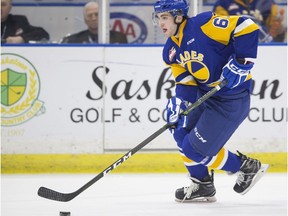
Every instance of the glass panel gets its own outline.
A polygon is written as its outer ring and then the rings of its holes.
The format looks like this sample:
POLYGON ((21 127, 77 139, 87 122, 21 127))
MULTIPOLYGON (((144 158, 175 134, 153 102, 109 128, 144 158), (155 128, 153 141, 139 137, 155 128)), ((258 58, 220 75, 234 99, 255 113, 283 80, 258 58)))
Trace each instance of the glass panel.
MULTIPOLYGON (((67 42, 67 36, 78 33, 79 40, 73 42, 80 43, 101 43, 105 40, 115 44, 163 44, 166 40, 157 26, 153 26, 151 18, 153 11, 153 5, 156 0, 110 0, 106 8, 107 10, 105 14, 110 14, 110 18, 104 17, 99 12, 98 19, 100 23, 98 26, 100 37, 89 33, 83 13, 86 0, 13 0, 13 6, 11 12, 14 15, 23 15, 17 18, 23 21, 26 17, 30 26, 14 27, 14 34, 11 29, 7 27, 7 23, 1 21, 1 43, 9 42, 34 43, 60 43, 67 42), (6 38, 12 34, 23 37, 11 38, 6 38), (81 37, 86 38, 80 41, 81 37), (27 30, 29 34, 24 34, 27 30)), ((255 22, 261 26, 261 35, 260 42, 269 42, 272 38, 274 42, 287 42, 286 34, 287 24, 287 0, 277 0, 274 18, 269 21, 271 22, 266 21, 269 14, 269 0, 261 0, 267 2, 266 6, 262 3, 261 13, 255 15, 253 5, 250 5, 251 13, 245 15, 251 15, 255 22), (259 21, 262 15, 263 21, 259 21)), ((199 13, 212 10, 216 4, 217 0, 197 0, 198 5, 194 4, 193 0, 190 0, 190 15, 191 11, 199 13)), ((1 4, 6 2, 10 2, 10 0, 1 0, 1 4)), ((107 3, 107 1, 100 1, 100 4, 107 3)), ((1 17, 6 14, 2 12, 1 17)))

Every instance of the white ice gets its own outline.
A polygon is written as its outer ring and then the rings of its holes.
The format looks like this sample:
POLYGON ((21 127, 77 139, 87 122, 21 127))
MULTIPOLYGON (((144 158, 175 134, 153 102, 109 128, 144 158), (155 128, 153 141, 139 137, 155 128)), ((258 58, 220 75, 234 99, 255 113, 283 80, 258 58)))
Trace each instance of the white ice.
POLYGON ((174 201, 174 193, 177 188, 190 185, 190 181, 185 174, 123 174, 109 173, 82 193, 69 202, 61 202, 53 201, 42 198, 37 195, 37 191, 40 186, 44 186, 60 192, 70 193, 76 190, 89 181, 94 178, 97 174, 89 174, 57 175, 53 174, 41 175, 2 175, 1 190, 1 216, 59 216, 60 211, 70 211, 72 216, 185 216, 257 216, 287 216, 287 173, 267 173, 247 194, 243 196, 236 193, 232 189, 235 182, 236 176, 230 176, 220 173, 215 173, 215 181, 217 202, 213 203, 178 203, 174 201))

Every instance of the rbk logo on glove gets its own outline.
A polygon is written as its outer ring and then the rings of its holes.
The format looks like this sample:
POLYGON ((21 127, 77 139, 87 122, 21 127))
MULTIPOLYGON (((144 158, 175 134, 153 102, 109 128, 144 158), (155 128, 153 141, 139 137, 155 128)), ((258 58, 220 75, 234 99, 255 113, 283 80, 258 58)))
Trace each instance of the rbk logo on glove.
POLYGON ((242 74, 248 74, 249 72, 249 71, 238 68, 236 65, 234 65, 232 61, 230 61, 230 65, 228 65, 229 68, 237 73, 242 74))
POLYGON ((246 64, 239 64, 241 63, 237 62, 236 57, 235 55, 232 55, 229 60, 227 64, 223 67, 223 70, 221 76, 221 80, 227 79, 228 83, 226 86, 227 87, 231 89, 236 87, 240 85, 245 82, 254 64, 255 63, 249 62, 246 64))

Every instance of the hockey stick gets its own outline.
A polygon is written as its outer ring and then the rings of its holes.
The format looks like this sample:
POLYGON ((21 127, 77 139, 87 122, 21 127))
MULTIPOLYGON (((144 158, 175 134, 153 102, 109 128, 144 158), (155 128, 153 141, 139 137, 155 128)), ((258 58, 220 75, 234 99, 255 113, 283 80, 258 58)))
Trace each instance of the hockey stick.
MULTIPOLYGON (((145 146, 171 126, 172 125, 166 124, 135 147, 129 151, 116 161, 105 169, 95 177, 88 182, 80 188, 77 190, 71 193, 61 193, 50 189, 45 187, 40 187, 38 191, 38 195, 41 197, 56 201, 67 202, 73 199, 92 185, 111 171, 113 170, 127 160, 133 155, 145 146)), ((217 92, 228 83, 225 79, 221 83, 212 89, 200 98, 194 103, 188 107, 189 108, 180 114, 185 115, 186 115, 205 101, 217 92)))

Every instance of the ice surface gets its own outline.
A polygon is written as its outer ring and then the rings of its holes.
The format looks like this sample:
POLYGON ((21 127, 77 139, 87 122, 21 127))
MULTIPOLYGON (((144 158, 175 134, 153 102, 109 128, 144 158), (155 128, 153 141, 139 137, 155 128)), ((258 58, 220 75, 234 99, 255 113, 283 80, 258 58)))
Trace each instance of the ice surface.
POLYGON ((44 186, 60 192, 70 193, 76 190, 96 176, 98 174, 82 174, 62 175, 58 174, 36 175, 2 175, 1 190, 1 216, 59 216, 60 211, 70 211, 72 216, 183 216, 240 216, 287 216, 287 173, 267 173, 247 194, 243 196, 236 193, 232 189, 237 176, 230 176, 220 173, 215 173, 214 177, 215 181, 217 202, 213 203, 178 203, 174 201, 174 193, 177 188, 190 185, 190 181, 185 174, 116 174, 112 173, 107 175, 71 201, 66 203, 49 200, 42 198, 37 195, 37 191, 40 186, 44 186))

